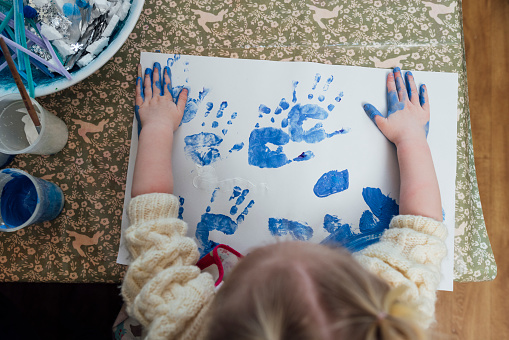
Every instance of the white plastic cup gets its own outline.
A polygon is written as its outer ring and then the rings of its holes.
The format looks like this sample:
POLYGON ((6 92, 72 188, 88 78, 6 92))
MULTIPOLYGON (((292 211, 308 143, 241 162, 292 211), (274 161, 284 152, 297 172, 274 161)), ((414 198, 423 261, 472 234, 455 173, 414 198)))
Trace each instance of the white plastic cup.
POLYGON ((30 225, 54 219, 59 215, 63 208, 64 204, 64 196, 60 187, 55 184, 39 178, 32 176, 21 170, 9 168, 0 170, 0 231, 9 232, 13 232, 30 225))
POLYGON ((25 132, 25 124, 21 119, 27 115, 25 109, 21 96, 18 94, 10 94, 0 98, 0 152, 6 154, 20 154, 25 153, 47 155, 54 154, 60 151, 66 145, 68 137, 68 132, 67 127, 62 120, 42 107, 35 99, 31 98, 32 103, 41 123, 41 130, 38 136, 32 144, 29 143, 25 132))

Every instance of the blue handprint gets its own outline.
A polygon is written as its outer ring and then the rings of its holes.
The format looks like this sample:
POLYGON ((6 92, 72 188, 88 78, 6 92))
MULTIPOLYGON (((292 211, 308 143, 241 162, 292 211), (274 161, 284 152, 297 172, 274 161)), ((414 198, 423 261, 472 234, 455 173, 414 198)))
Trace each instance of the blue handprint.
POLYGON ((307 223, 303 222, 294 221, 283 218, 269 218, 268 223, 269 230, 273 236, 282 236, 290 234, 294 240, 306 241, 310 239, 313 235, 313 230, 307 223))
MULTIPOLYGON (((292 108, 285 98, 282 98, 274 111, 274 116, 271 117, 271 122, 275 123, 275 118, 284 112, 288 114, 281 119, 281 128, 271 127, 265 127, 259 128, 259 124, 256 124, 255 129, 251 133, 249 139, 248 161, 250 165, 256 166, 262 168, 278 168, 295 161, 304 161, 315 157, 312 151, 305 151, 292 159, 288 158, 283 150, 283 146, 291 142, 304 142, 308 144, 318 143, 333 136, 349 132, 349 129, 342 129, 329 133, 324 130, 322 123, 318 123, 309 129, 304 131, 303 123, 309 119, 326 120, 330 113, 335 107, 332 103, 327 106, 327 110, 323 109, 320 105, 311 103, 305 104, 297 103, 297 91, 298 81, 293 82, 292 108), (269 148, 270 144, 277 146, 274 151, 269 148)), ((333 76, 330 76, 326 81, 318 97, 320 103, 326 99, 323 93, 327 92, 333 80, 333 76)), ((262 118, 273 111, 267 106, 262 103, 259 107, 259 117, 262 118)), ((321 79, 321 75, 317 73, 311 92, 315 91, 321 79)), ((310 93, 307 98, 309 102, 313 99, 314 93, 310 93)), ((342 93, 335 98, 337 102, 341 101, 342 93)))
MULTIPOLYGON (((221 159, 221 153, 219 149, 223 141, 221 134, 224 136, 228 133, 228 126, 232 125, 237 116, 237 112, 231 113, 226 119, 225 112, 228 106, 227 101, 222 101, 220 105, 213 121, 210 126, 214 130, 220 130, 220 133, 208 132, 202 132, 195 134, 189 135, 184 138, 185 145, 184 150, 187 156, 197 164, 202 166, 209 165, 221 159)), ((209 116, 215 106, 211 101, 205 104, 205 111, 203 118, 209 116)), ((245 144, 241 142, 234 145, 227 151, 230 153, 242 150, 245 144)), ((196 102, 196 111, 198 110, 200 102, 196 102)), ((204 120, 201 125, 205 127, 206 125, 204 120)), ((196 112, 192 117, 196 117, 196 112)), ((186 105, 186 113, 188 109, 186 105)))
MULTIPOLYGON (((197 224, 196 233, 196 239, 198 240, 201 257, 210 252, 218 243, 209 239, 210 231, 217 230, 222 232, 227 235, 231 235, 235 233, 238 227, 244 220, 248 213, 250 208, 255 204, 254 200, 250 201, 238 215, 239 208, 244 202, 249 193, 249 189, 243 189, 237 186, 235 186, 229 201, 235 200, 229 212, 230 216, 223 214, 217 214, 211 213, 211 207, 208 206, 205 213, 201 215, 201 221, 197 224), (235 219, 233 218, 237 215, 235 219)), ((211 203, 215 202, 215 196, 218 189, 215 189, 211 196, 211 203)))
POLYGON ((325 244, 340 244, 352 252, 359 251, 374 243, 378 242, 384 231, 389 228, 390 221, 395 216, 399 214, 399 207, 395 200, 383 194, 380 189, 367 187, 363 189, 362 195, 370 210, 365 210, 362 215, 359 223, 360 233, 356 234, 351 231, 350 225, 346 224, 342 224, 340 219, 336 216, 327 214, 324 218, 324 228, 331 234, 320 243, 325 244))

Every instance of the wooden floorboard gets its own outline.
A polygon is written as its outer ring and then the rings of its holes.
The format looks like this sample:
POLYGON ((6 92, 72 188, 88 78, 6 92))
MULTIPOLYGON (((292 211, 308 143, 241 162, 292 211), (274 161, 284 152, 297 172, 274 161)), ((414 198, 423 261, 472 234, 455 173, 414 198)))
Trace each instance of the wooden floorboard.
POLYGON ((509 136, 507 129, 509 122, 509 0, 463 0, 463 11, 468 83, 475 159, 479 189, 487 228, 498 267, 498 276, 493 282, 477 283, 455 283, 453 293, 440 292, 436 315, 438 323, 434 332, 441 339, 509 339, 508 305, 506 300, 509 293, 509 261, 506 256, 509 245, 509 181, 508 177, 509 163, 507 152, 509 145, 509 136))

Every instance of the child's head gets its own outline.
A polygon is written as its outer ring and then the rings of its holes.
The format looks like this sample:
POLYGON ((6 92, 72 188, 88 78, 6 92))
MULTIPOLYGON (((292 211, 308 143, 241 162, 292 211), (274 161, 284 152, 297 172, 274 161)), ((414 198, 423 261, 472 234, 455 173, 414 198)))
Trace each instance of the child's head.
POLYGON ((241 260, 218 292, 211 309, 211 317, 208 340, 223 339, 266 339, 270 340, 287 339, 297 340, 315 339, 423 339, 423 332, 414 321, 416 310, 398 301, 402 290, 391 290, 387 283, 362 268, 347 251, 304 242, 284 242, 257 249, 241 260))

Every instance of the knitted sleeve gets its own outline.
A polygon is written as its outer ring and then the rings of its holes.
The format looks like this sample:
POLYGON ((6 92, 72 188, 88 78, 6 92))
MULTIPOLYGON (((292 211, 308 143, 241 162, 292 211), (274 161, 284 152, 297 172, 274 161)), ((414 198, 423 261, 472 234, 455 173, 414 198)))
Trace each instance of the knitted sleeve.
POLYGON ((195 265, 199 256, 196 244, 191 238, 186 237, 187 224, 177 217, 179 206, 178 200, 174 195, 153 193, 134 197, 129 206, 130 226, 126 233, 127 246, 133 259, 125 275, 122 287, 122 294, 127 306, 127 311, 142 324, 147 332, 147 339, 202 339, 206 312, 214 295, 214 283, 211 275, 201 272, 195 265))
POLYGON ((421 326, 427 329, 434 320, 436 293, 441 278, 440 269, 441 263, 447 252, 444 240, 447 235, 447 230, 444 224, 433 219, 419 216, 400 215, 393 218, 390 224, 390 228, 385 232, 379 242, 368 247, 355 255, 356 259, 366 268, 388 282, 390 286, 394 287, 403 285, 407 287, 403 299, 417 307, 422 316, 421 326))

